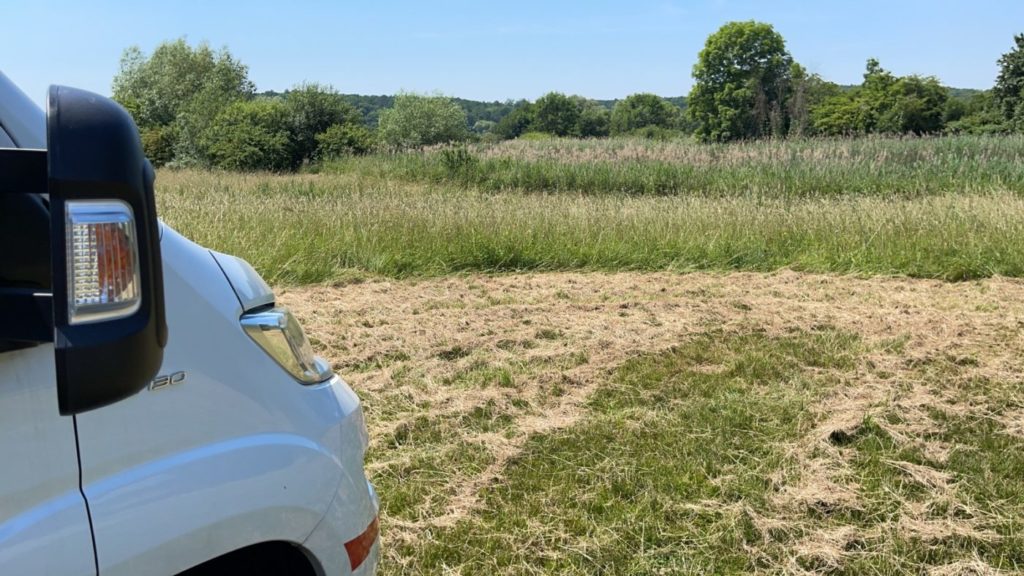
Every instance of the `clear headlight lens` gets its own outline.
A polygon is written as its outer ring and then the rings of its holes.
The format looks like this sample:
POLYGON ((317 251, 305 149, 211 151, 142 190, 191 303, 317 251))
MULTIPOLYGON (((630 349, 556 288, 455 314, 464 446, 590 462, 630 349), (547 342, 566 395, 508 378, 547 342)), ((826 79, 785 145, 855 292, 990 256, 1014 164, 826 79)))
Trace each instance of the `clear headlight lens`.
POLYGON ((306 384, 316 384, 329 379, 332 375, 331 368, 325 360, 314 355, 311 347, 299 323, 286 308, 277 307, 272 309, 248 313, 242 316, 241 323, 246 333, 269 355, 288 372, 299 381, 306 384))

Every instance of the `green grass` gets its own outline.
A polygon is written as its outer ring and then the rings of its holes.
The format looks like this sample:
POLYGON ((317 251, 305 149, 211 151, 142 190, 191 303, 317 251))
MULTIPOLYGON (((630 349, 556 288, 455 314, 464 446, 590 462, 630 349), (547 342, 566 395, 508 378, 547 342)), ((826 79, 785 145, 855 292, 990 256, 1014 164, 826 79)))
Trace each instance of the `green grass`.
MULTIPOLYGON (((913 444, 889 434, 886 424, 869 419, 837 445, 841 482, 856 493, 856 504, 834 508, 816 504, 801 508, 779 502, 783 487, 797 485, 806 464, 802 458, 820 456, 808 435, 824 416, 820 406, 833 390, 856 378, 868 348, 856 335, 825 328, 779 335, 712 331, 689 339, 670 351, 627 361, 590 400, 586 417, 567 429, 532 437, 495 483, 481 492, 482 506, 451 526, 435 526, 413 541, 390 541, 389 557, 402 562, 383 565, 383 574, 730 574, 803 570, 837 574, 914 574, 966 560, 1009 571, 1024 566, 1024 440, 1007 434, 988 416, 933 415, 943 426, 928 438, 956 446, 947 462, 932 462, 913 444), (978 527, 979 533, 942 533, 933 538, 903 527, 919 504, 926 521, 948 519, 978 527), (922 485, 906 473, 903 462, 950 476, 948 490, 922 485), (845 529, 850 531, 834 558, 809 544, 845 529)), ((425 443, 399 481, 386 474, 384 485, 398 494, 387 503, 389 517, 416 519, 446 493, 445 471, 480 465, 478 446, 458 444, 446 449, 446 426, 500 426, 486 407, 470 418, 421 418, 399 434, 425 443)), ((999 402, 1014 385, 991 383, 964 390, 976 402, 999 402)), ((960 368, 955 362, 943 362, 928 374, 957 381, 960 368)), ((900 419, 895 405, 879 417, 900 419)))
POLYGON ((845 196, 874 196, 910 198, 948 193, 968 193, 998 191, 1024 192, 1024 171, 1020 170, 1024 151, 1024 137, 961 137, 899 140, 880 138, 761 142, 715 145, 703 145, 687 141, 661 142, 630 139, 518 141, 460 149, 355 158, 330 164, 323 169, 328 172, 368 175, 378 178, 446 184, 495 192, 514 191, 604 194, 693 196, 719 198, 751 197, 766 198, 827 198, 845 196))
POLYGON ((485 491, 484 508, 471 518, 397 552, 410 561, 407 571, 393 568, 392 573, 437 573, 453 567, 458 574, 558 573, 563 574, 736 573, 765 568, 742 549, 761 540, 745 509, 764 512, 769 506, 770 475, 787 464, 783 443, 793 440, 812 423, 807 406, 835 384, 835 379, 806 370, 850 369, 858 347, 857 337, 831 331, 771 338, 759 333, 732 335, 717 332, 688 341, 671 352, 630 361, 591 399, 587 420, 561 432, 535 437, 505 472, 504 482, 485 491))
POLYGON ((958 138, 912 140, 851 140, 700 146, 683 143, 654 144, 636 140, 518 142, 473 150, 466 168, 444 166, 443 151, 354 159, 322 174, 281 175, 161 171, 157 186, 160 215, 185 235, 209 247, 245 257, 272 283, 298 284, 351 279, 365 274, 397 277, 446 275, 451 273, 570 270, 773 270, 786 267, 805 271, 940 278, 950 280, 1024 274, 1024 137, 958 138))

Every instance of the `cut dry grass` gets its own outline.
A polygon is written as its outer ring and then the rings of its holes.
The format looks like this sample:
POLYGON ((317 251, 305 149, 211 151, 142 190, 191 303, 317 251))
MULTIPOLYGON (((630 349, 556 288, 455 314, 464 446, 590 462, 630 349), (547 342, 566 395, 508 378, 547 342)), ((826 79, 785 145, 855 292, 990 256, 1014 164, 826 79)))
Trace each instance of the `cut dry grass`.
POLYGON ((1018 319, 1024 317, 1024 283, 1002 279, 958 284, 896 279, 870 280, 783 272, 778 274, 547 274, 368 283, 286 289, 281 300, 294 308, 315 340, 363 397, 372 436, 369 470, 383 497, 385 573, 639 573, 756 572, 985 574, 1024 568, 1024 439, 1019 437, 1024 349, 1018 319))

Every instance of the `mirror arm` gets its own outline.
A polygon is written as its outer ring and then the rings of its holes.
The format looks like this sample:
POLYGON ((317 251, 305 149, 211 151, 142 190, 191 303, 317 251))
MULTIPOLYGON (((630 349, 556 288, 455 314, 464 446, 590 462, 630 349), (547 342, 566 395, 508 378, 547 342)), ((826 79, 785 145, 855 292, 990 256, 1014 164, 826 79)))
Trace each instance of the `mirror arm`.
POLYGON ((6 193, 25 194, 29 193, 38 194, 48 194, 47 150, 6 148, 0 150, 0 194, 6 193))
POLYGON ((39 292, 38 289, 24 288, 0 288, 0 342, 50 343, 54 341, 53 303, 51 294, 39 292))

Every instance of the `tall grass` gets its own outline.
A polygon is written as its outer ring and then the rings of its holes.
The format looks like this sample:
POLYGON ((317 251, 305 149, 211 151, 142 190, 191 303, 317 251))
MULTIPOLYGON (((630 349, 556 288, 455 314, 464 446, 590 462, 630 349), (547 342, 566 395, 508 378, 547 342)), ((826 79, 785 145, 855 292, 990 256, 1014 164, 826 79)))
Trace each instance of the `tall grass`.
POLYGON ((157 176, 160 216, 187 236, 207 246, 247 258, 270 282, 291 284, 327 281, 356 271, 395 277, 441 275, 466 271, 500 272, 530 270, 772 270, 784 267, 812 271, 864 274, 891 274, 959 280, 993 275, 1024 276, 1024 198, 1000 185, 966 194, 938 194, 908 198, 890 194, 819 197, 777 197, 743 194, 654 196, 596 195, 581 192, 497 194, 453 184, 417 183, 358 171, 334 174, 284 176, 164 171, 157 176))
POLYGON ((330 163, 325 171, 382 179, 424 182, 474 188, 487 191, 571 192, 587 194, 680 195, 715 197, 754 196, 776 198, 816 198, 842 196, 898 196, 908 198, 950 193, 1000 192, 1024 193, 1024 137, 887 138, 759 142, 723 145, 702 145, 686 141, 660 142, 631 139, 595 140, 559 140, 478 145, 455 157, 444 148, 398 155, 381 155, 330 163))

